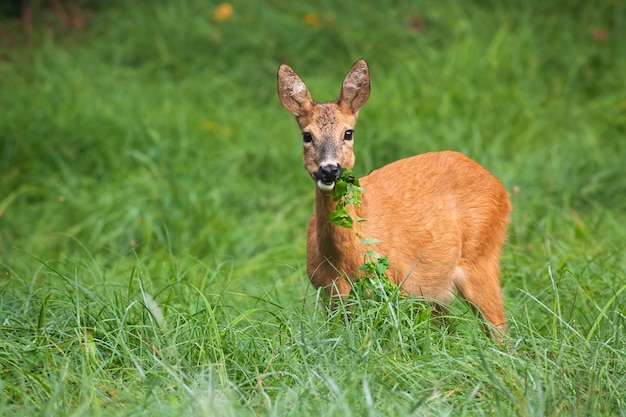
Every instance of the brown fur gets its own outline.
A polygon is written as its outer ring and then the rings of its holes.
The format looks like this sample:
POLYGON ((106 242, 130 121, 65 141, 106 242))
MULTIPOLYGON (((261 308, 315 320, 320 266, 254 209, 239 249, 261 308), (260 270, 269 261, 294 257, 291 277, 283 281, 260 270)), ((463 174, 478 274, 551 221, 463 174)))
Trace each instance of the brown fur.
MULTIPOLYGON (((347 295, 350 290, 349 280, 357 276, 356 269, 364 263, 366 250, 373 249, 389 258, 390 263, 389 278, 412 295, 450 302, 458 291, 493 325, 504 331, 506 324, 499 280, 499 257, 504 242, 511 207, 508 194, 498 179, 476 162, 457 152, 445 151, 422 154, 393 162, 361 178, 361 185, 364 189, 361 206, 352 212, 353 218, 365 218, 365 222, 355 222, 355 231, 330 224, 329 217, 336 204, 326 190, 316 187, 316 205, 309 225, 307 247, 307 270, 312 283, 316 288, 323 287, 328 295, 347 295), (356 232, 364 238, 378 238, 378 244, 364 246, 356 232)), ((351 169, 354 164, 353 140, 344 141, 344 133, 355 126, 359 110, 369 97, 369 70, 364 60, 358 60, 344 80, 339 99, 330 103, 320 104, 313 101, 305 85, 290 67, 282 64, 278 73, 279 95, 284 106, 294 114, 302 131, 310 133, 313 139, 311 143, 304 143, 304 166, 313 178, 324 160, 351 169)))

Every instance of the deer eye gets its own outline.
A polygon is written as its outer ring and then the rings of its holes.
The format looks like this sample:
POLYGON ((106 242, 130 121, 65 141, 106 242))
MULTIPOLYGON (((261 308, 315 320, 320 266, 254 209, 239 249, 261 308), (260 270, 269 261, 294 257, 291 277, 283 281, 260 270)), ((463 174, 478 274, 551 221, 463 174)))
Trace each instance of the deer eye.
POLYGON ((349 141, 353 140, 353 130, 347 130, 344 134, 344 139, 345 141, 349 141))
POLYGON ((313 137, 312 137, 311 133, 307 132, 303 132, 302 135, 304 144, 305 143, 309 143, 313 141, 313 137))

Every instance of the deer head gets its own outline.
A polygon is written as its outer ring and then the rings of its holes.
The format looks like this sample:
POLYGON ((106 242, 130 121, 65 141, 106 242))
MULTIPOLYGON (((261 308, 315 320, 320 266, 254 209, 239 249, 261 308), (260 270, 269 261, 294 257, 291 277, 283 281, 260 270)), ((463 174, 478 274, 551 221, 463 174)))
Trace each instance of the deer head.
POLYGON ((353 149, 354 136, 353 129, 357 120, 359 111, 368 99, 370 90, 369 72, 367 64, 362 58, 356 62, 344 79, 338 100, 321 104, 314 101, 302 79, 288 65, 280 65, 278 72, 278 92, 283 106, 294 115, 302 132, 304 166, 321 191, 330 192, 334 187, 335 181, 341 177, 344 168, 353 168, 355 160, 353 149))

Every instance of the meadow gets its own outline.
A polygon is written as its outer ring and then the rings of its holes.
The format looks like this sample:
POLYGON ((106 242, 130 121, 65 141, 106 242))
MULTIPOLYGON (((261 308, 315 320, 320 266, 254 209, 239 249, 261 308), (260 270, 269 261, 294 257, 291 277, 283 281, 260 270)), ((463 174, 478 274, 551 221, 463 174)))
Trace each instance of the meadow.
POLYGON ((116 2, 85 2, 86 28, 74 31, 63 29, 49 10, 36 15, 34 40, 25 42, 17 19, 5 15, 0 25, 0 415, 59 416, 409 416, 497 416, 626 415, 626 16, 623 1, 402 1, 233 1, 224 7, 213 1, 116 2), (497 175, 511 194, 514 210, 502 260, 501 278, 510 334, 504 345, 487 336, 465 302, 455 300, 446 319, 435 317, 421 301, 392 294, 354 295, 351 307, 327 315, 305 273, 305 232, 314 201, 314 185, 302 167, 300 134, 292 116, 282 107, 276 93, 276 70, 282 62, 294 67, 319 101, 335 100, 344 75, 358 57, 369 61, 373 89, 355 130, 356 172, 360 176, 389 162, 418 153, 450 149, 465 153, 497 175))

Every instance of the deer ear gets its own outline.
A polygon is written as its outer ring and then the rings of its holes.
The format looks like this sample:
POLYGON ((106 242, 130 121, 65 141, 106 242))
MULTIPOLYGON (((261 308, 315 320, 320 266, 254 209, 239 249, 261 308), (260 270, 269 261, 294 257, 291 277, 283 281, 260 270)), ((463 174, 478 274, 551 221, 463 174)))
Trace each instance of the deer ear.
POLYGON ((339 106, 353 113, 357 113, 366 102, 369 97, 370 91, 370 81, 368 65, 363 59, 361 59, 354 63, 351 69, 344 79, 338 102, 339 106))
POLYGON ((297 117, 307 113, 312 109, 314 103, 308 90, 304 83, 291 67, 283 64, 279 67, 277 76, 278 94, 284 107, 297 117))

